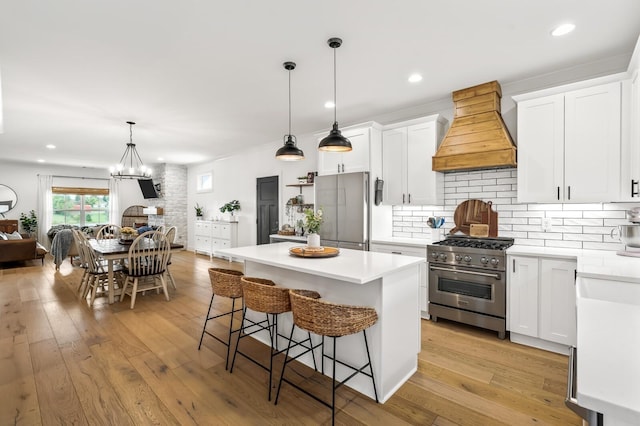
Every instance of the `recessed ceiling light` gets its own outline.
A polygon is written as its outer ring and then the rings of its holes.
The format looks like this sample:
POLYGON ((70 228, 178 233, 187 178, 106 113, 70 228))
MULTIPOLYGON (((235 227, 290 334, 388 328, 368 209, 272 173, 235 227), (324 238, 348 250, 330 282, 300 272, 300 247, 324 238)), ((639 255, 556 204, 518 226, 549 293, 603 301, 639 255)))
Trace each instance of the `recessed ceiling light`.
POLYGON ((328 109, 334 108, 335 107, 335 103, 332 101, 327 101, 326 103, 325 101, 324 107, 328 109))
POLYGON ((571 32, 575 29, 575 25, 571 23, 566 23, 560 25, 554 29, 551 33, 553 36, 560 36, 565 35, 571 32))
POLYGON ((422 81, 423 78, 421 74, 416 73, 409 75, 408 81, 411 83, 416 83, 422 81))
POLYGON ((44 159, 38 159, 37 162, 42 163, 46 162, 45 161, 44 159))
POLYGON ((162 157, 158 157, 157 160, 160 161, 164 161, 164 158, 162 157))
POLYGON ((47 146, 46 144, 46 148, 51 149, 55 149, 56 147, 56 146, 52 144, 48 144, 47 146))

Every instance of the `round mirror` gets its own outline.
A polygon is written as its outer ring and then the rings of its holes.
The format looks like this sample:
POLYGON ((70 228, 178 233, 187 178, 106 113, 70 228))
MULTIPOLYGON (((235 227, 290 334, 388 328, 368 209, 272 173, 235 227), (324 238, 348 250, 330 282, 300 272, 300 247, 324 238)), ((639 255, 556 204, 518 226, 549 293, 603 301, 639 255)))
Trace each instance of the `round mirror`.
POLYGON ((15 191, 11 188, 5 185, 0 184, 0 213, 5 213, 11 210, 16 206, 17 200, 17 195, 15 191))

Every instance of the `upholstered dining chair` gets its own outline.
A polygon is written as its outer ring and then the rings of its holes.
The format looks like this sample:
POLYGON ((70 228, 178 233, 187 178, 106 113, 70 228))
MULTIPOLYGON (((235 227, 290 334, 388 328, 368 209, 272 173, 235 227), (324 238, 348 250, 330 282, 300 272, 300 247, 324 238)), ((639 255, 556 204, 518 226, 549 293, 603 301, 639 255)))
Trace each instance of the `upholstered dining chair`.
POLYGON ((117 225, 113 224, 108 224, 99 229, 96 235, 96 240, 107 239, 118 239, 121 231, 121 227, 117 225))
POLYGON ((170 253, 170 243, 163 233, 156 231, 149 231, 140 235, 132 242, 128 253, 127 262, 123 272, 126 277, 120 299, 123 302, 125 295, 131 296, 131 303, 130 308, 134 309, 137 293, 155 289, 161 289, 164 293, 166 300, 170 300, 164 276, 166 272, 170 253))

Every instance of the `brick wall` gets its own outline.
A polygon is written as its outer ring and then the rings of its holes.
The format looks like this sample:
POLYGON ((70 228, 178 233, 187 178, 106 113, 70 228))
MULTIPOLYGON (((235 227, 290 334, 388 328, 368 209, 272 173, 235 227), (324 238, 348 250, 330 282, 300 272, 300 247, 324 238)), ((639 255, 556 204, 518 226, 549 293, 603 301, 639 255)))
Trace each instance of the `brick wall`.
POLYGON ((611 250, 621 250, 625 246, 610 236, 611 230, 620 224, 629 224, 625 215, 625 211, 640 204, 622 203, 563 204, 517 204, 517 171, 513 169, 447 173, 445 177, 445 206, 393 206, 393 235, 399 237, 422 238, 432 238, 432 233, 426 222, 429 216, 445 216, 444 232, 449 232, 454 225, 453 214, 457 205, 463 201, 470 199, 480 199, 484 201, 492 201, 494 210, 498 212, 498 236, 515 238, 516 244, 540 246, 611 250), (551 229, 545 232, 542 228, 542 218, 551 218, 551 229))

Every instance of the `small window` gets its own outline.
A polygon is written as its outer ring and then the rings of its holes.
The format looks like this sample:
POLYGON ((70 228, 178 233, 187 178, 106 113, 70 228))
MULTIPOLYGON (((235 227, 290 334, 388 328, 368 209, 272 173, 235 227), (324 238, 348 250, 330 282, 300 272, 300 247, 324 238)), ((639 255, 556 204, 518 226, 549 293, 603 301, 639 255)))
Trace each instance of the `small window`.
POLYGON ((207 172, 209 173, 205 173, 197 175, 196 192, 211 192, 213 189, 213 185, 212 172, 207 172))

